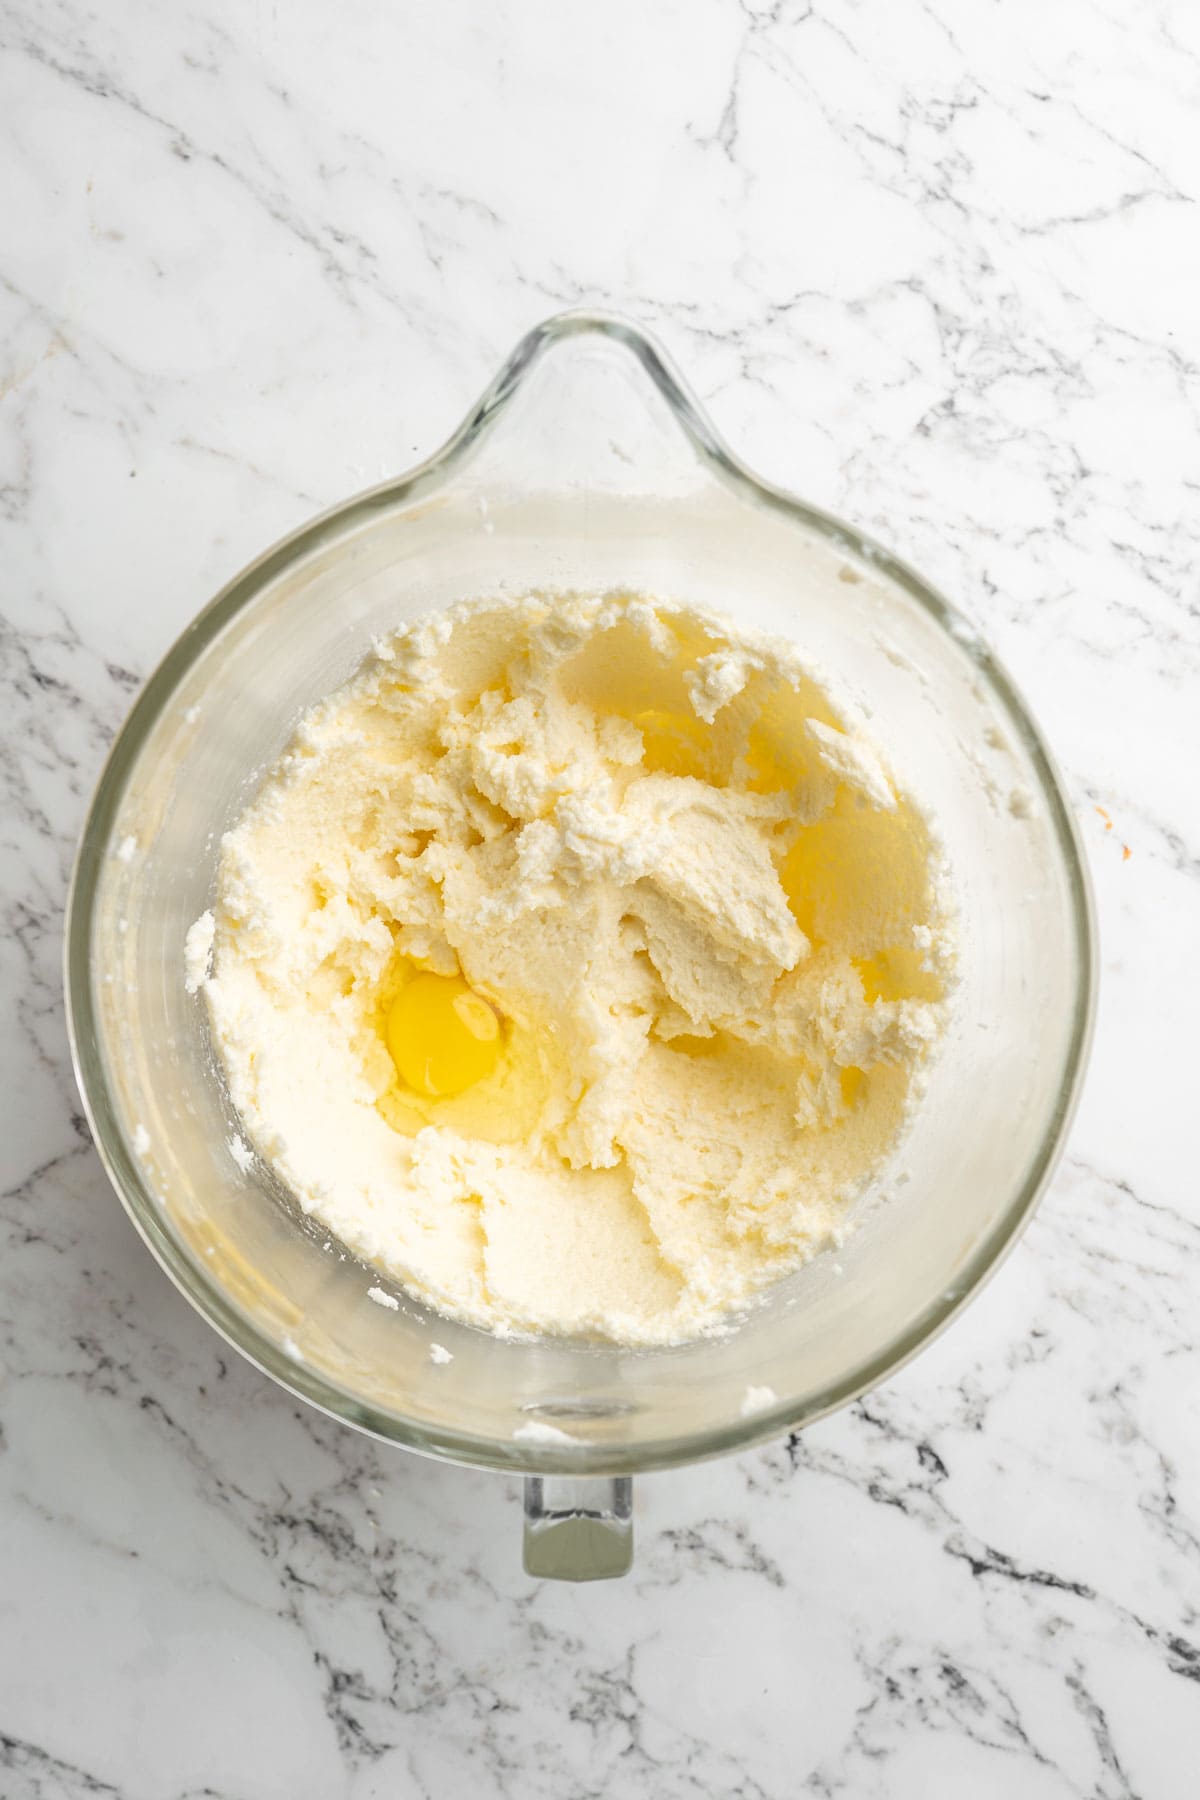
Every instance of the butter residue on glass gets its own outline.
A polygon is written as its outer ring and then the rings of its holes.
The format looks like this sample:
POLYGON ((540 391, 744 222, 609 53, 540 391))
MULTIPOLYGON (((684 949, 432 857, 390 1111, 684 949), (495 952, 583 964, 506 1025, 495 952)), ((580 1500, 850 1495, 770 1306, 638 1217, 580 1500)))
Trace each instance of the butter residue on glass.
POLYGON ((725 618, 626 593, 533 596, 463 605, 416 622, 380 644, 351 682, 312 709, 222 847, 215 904, 189 948, 188 981, 202 984, 231 1093, 249 1138, 301 1203, 356 1253, 444 1312, 499 1332, 595 1334, 631 1344, 671 1343, 717 1328, 782 1276, 844 1236, 852 1202, 894 1147, 943 1021, 953 965, 946 870, 928 820, 791 644, 746 634, 725 618))

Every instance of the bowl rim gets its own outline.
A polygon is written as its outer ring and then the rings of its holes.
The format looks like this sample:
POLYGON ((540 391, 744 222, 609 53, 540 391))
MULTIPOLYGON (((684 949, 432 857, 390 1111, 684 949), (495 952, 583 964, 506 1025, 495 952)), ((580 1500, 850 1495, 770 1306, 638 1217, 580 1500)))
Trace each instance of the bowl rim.
POLYGON ((727 445, 655 339, 624 316, 572 309, 541 322, 520 340, 484 393, 443 446, 416 467, 331 507, 280 539, 237 573, 187 625, 147 679, 110 748, 91 800, 72 868, 64 920, 64 975, 67 1032, 76 1082, 100 1161, 136 1230, 178 1289, 230 1346, 286 1389, 331 1417, 378 1438, 439 1459, 513 1473, 615 1476, 675 1467, 753 1447, 829 1415, 898 1372, 949 1325, 999 1267, 1023 1232, 1055 1168, 1078 1104, 1094 1027, 1097 979, 1096 924, 1090 880, 1075 819, 1051 754, 1011 678, 965 618, 913 568, 867 534, 756 476, 727 445), (125 787, 145 741, 185 676, 220 631, 279 573, 383 512, 442 484, 503 415, 535 365, 559 342, 588 335, 617 344, 633 356, 667 404, 701 462, 737 494, 803 525, 894 582, 972 657, 978 673, 1031 761, 1067 882, 1079 973, 1056 1105, 1022 1182, 987 1234, 975 1244, 952 1286, 941 1289, 890 1343, 856 1362, 802 1405, 789 1401, 716 1429, 680 1433, 640 1445, 518 1443, 422 1422, 363 1401, 350 1390, 293 1358, 214 1282, 160 1205, 124 1132, 102 1057, 87 1047, 98 1043, 90 951, 98 875, 110 846, 125 787))

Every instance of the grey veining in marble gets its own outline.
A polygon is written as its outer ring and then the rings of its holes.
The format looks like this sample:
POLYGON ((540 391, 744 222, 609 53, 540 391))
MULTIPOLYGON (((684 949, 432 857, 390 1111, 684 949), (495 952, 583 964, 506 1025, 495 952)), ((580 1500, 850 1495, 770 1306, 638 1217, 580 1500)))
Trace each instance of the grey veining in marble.
POLYGON ((1200 14, 1189 5, 964 0, 616 0, 604 6, 198 1, 191 9, 0 0, 0 584, 3 589, 0 1286, 0 1789, 6 1800, 368 1800, 373 1797, 942 1800, 1190 1800, 1200 1780, 1200 1211, 1196 1175, 1200 771, 1200 14), (764 474, 866 525, 952 593, 1004 656, 1052 738, 1089 848, 1102 925, 1102 1010, 1091 1079, 1068 1155, 1025 1241, 959 1324, 886 1388, 788 1444, 639 1485, 639 1557, 629 1582, 580 1590, 531 1585, 519 1570, 514 1486, 388 1452, 305 1409, 231 1354, 175 1293, 128 1226, 89 1146, 65 1055, 60 927, 72 847, 101 758, 139 683, 192 614, 243 561, 315 510, 425 454, 447 433, 523 329, 564 304, 624 308, 661 333, 731 441, 764 474))

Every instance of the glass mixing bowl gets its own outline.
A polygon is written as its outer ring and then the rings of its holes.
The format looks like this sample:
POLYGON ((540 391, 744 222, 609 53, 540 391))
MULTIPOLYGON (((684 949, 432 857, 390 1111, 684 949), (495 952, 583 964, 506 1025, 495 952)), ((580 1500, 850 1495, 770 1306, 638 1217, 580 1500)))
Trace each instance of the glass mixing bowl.
POLYGON ((1093 1014, 1093 922, 1074 820, 1040 735, 1006 675, 966 623, 913 572, 859 533, 757 480, 732 456, 659 350, 628 322, 574 313, 552 319, 524 338, 466 422, 432 460, 309 523, 241 573, 185 631, 141 692, 101 777, 76 860, 67 927, 67 999, 77 1077, 100 1156, 135 1225, 183 1293, 229 1342, 288 1389, 349 1424, 422 1453, 527 1475, 526 1562, 533 1572, 579 1577, 620 1572, 630 1561, 629 1476, 735 1450, 814 1420, 891 1375, 957 1312, 1016 1239, 1052 1169, 1078 1094, 1093 1014), (212 900, 218 845, 308 706, 350 676, 375 636, 467 596, 626 586, 726 611, 742 624, 790 638, 860 700, 899 777, 936 813, 958 889, 961 978, 947 1035, 907 1139, 858 1205, 858 1227, 843 1246, 792 1275, 732 1333, 653 1352, 562 1340, 504 1341, 449 1321, 402 1295, 395 1311, 367 1299, 378 1278, 301 1215, 265 1167, 236 1160, 237 1125, 209 1040, 206 1005, 183 988, 184 933, 212 900), (454 1360, 430 1361, 435 1340, 454 1360))

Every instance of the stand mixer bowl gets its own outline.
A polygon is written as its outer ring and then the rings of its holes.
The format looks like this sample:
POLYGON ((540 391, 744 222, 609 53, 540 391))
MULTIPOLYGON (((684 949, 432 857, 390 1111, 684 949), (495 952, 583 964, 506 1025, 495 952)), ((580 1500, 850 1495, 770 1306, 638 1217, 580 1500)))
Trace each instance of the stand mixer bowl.
POLYGON ((348 1424, 415 1451, 527 1476, 526 1564, 535 1573, 582 1578, 623 1572, 631 1556, 630 1476, 737 1450, 815 1420, 889 1377, 948 1323, 1010 1249, 1047 1182, 1070 1122, 1086 1059, 1094 1002, 1094 932, 1087 880, 1070 808, 1041 737, 1012 684, 971 628, 915 573, 854 530, 757 480, 732 456, 659 349, 627 321, 574 312, 529 332, 447 446, 419 468, 339 506, 278 544, 238 576, 185 631, 143 689, 104 767, 79 849, 67 916, 67 999, 76 1076, 100 1156, 134 1224, 183 1293, 230 1343, 289 1390, 348 1424), (206 1005, 184 991, 184 934, 212 900, 219 844, 308 707, 350 677, 375 638, 422 614, 477 595, 634 588, 729 614, 738 625, 787 637, 862 702, 899 781, 934 815, 954 873, 961 977, 946 1035, 906 1138, 856 1207, 857 1226, 842 1248, 799 1269, 729 1333, 651 1352, 561 1339, 499 1340, 407 1300, 393 1312, 367 1300, 376 1275, 304 1218, 265 1166, 233 1156, 239 1129, 210 1044, 206 1005), (771 1390, 770 1405, 746 1412, 750 1387, 771 1390), (431 1361, 435 1340, 453 1360, 431 1361))

